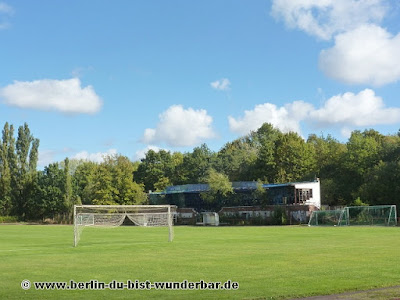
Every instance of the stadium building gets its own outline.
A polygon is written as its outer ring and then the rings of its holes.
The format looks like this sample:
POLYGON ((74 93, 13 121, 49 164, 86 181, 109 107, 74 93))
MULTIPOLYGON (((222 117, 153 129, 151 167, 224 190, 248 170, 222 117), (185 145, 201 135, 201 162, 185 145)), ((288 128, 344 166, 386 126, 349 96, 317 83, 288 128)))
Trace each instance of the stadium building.
MULTIPOLYGON (((302 205, 313 206, 319 209, 321 206, 320 183, 317 177, 314 181, 302 182, 296 182, 277 184, 262 184, 262 188, 266 191, 267 200, 262 203, 260 199, 257 199, 256 193, 258 182, 232 182, 234 193, 230 198, 224 199, 219 208, 226 206, 243 206, 266 205, 302 205)), ((204 201, 201 197, 201 193, 207 193, 210 189, 208 184, 188 184, 186 185, 169 186, 163 192, 149 192, 149 199, 151 204, 170 204, 178 206, 180 208, 193 208, 198 212, 210 209, 209 204, 204 201)))

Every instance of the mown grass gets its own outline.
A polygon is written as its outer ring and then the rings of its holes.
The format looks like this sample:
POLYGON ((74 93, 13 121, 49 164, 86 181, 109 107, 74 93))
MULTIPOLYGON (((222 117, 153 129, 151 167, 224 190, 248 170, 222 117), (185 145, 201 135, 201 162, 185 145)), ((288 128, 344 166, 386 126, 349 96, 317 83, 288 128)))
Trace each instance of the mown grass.
POLYGON ((29 225, 1 225, 0 230, 0 299, 215 299, 279 299, 329 294, 398 285, 400 276, 400 228, 370 227, 309 227, 295 226, 273 227, 175 227, 175 240, 171 243, 167 243, 168 233, 166 228, 121 227, 112 229, 85 228, 78 248, 72 247, 73 226, 29 225), (85 281, 96 280, 105 282, 134 280, 167 281, 237 281, 240 289, 227 291, 193 290, 141 290, 108 290, 96 291, 70 290, 66 291, 56 290, 39 291, 34 289, 23 290, 20 285, 23 279, 33 281, 85 281))

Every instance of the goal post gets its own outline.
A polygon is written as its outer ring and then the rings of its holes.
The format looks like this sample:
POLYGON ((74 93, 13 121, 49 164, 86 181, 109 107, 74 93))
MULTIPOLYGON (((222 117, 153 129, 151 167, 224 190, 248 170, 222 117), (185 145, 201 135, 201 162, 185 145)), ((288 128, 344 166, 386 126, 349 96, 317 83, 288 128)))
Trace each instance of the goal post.
POLYGON ((360 226, 364 225, 375 226, 397 226, 397 216, 396 205, 377 205, 373 206, 349 206, 342 209, 334 210, 330 210, 312 211, 308 225, 311 226, 331 225, 336 226, 347 226, 356 225, 360 226))
POLYGON ((88 226, 99 227, 117 227, 123 224, 126 219, 128 219, 137 226, 150 227, 159 226, 168 227, 168 241, 172 241, 174 236, 173 229, 173 220, 176 213, 176 206, 172 205, 74 205, 74 248, 78 245, 83 229, 88 226))
POLYGON ((388 226, 397 225, 396 205, 378 205, 374 206, 351 206, 347 207, 348 225, 379 225, 388 226))

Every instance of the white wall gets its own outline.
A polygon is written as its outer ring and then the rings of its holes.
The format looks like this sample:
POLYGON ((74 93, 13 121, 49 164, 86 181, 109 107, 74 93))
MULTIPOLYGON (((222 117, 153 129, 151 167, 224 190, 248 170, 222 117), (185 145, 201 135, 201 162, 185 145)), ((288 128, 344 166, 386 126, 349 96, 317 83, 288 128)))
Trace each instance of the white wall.
POLYGON ((203 223, 206 225, 212 225, 219 226, 219 217, 218 213, 203 213, 203 223))
POLYGON ((320 209, 321 207, 321 199, 320 186, 320 182, 318 178, 316 182, 298 183, 295 184, 295 188, 298 189, 312 189, 313 197, 306 201, 304 204, 309 205, 314 205, 320 209))

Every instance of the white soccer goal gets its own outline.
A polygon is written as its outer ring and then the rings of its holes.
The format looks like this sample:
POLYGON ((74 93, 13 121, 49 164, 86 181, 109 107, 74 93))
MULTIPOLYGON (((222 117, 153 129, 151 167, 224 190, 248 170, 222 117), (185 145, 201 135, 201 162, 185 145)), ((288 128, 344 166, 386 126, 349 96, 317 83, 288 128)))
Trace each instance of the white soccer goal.
POLYGON ((321 226, 325 225, 342 226, 346 226, 355 225, 360 226, 364 225, 375 226, 397 226, 397 218, 396 205, 377 205, 375 206, 351 206, 336 210, 331 210, 313 211, 308 224, 310 226, 321 226))
POLYGON ((169 228, 169 236, 168 241, 173 241, 173 220, 176 213, 176 206, 170 205, 74 205, 74 248, 78 245, 83 229, 88 226, 103 227, 116 227, 122 225, 127 218, 137 226, 146 226, 150 227, 155 226, 164 226, 169 228))

